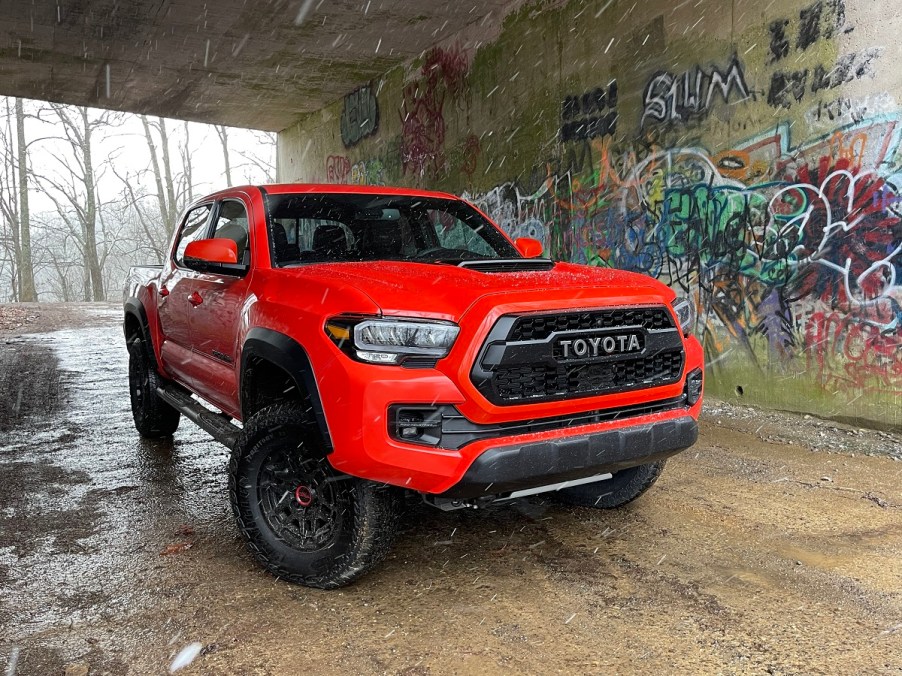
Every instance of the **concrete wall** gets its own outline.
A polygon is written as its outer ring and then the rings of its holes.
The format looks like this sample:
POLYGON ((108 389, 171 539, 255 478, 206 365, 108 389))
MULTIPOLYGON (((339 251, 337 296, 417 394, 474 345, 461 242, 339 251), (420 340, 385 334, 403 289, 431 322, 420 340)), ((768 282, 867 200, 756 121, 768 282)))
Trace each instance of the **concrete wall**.
POLYGON ((892 0, 737 0, 573 1, 530 4, 507 16, 497 38, 485 45, 462 34, 303 120, 280 135, 280 173, 283 180, 393 184, 432 187, 465 195, 492 215, 510 234, 540 237, 555 258, 647 272, 696 299, 701 312, 696 332, 705 345, 709 366, 709 392, 758 404, 901 425, 902 417, 902 239, 899 139, 902 128, 902 17, 892 0))

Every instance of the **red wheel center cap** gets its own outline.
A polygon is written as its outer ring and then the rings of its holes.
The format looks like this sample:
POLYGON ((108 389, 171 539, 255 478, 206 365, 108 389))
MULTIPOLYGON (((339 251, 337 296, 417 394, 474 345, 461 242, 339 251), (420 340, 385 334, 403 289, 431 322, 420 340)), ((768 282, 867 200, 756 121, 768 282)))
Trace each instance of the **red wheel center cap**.
POLYGON ((313 493, 307 486, 301 485, 295 489, 295 497, 298 504, 303 507, 309 507, 313 501, 313 493))

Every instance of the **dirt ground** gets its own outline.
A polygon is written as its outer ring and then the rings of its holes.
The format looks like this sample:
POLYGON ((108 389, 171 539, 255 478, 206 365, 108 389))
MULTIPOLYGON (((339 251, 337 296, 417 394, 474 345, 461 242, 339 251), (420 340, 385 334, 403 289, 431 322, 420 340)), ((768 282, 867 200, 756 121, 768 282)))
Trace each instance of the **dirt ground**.
POLYGON ((491 511, 444 513, 422 506, 408 512, 398 544, 382 567, 350 588, 325 593, 286 584, 262 572, 243 548, 231 517, 225 483, 226 451, 185 420, 172 441, 150 443, 136 436, 129 411, 124 349, 116 306, 27 307, 24 321, 0 310, 0 386, 18 402, 0 410, 0 665, 8 674, 164 674, 179 650, 197 641, 202 652, 178 674, 378 673, 399 674, 574 673, 902 673, 902 436, 709 400, 698 446, 672 459, 658 484, 637 502, 615 513, 567 507, 542 499, 491 511))

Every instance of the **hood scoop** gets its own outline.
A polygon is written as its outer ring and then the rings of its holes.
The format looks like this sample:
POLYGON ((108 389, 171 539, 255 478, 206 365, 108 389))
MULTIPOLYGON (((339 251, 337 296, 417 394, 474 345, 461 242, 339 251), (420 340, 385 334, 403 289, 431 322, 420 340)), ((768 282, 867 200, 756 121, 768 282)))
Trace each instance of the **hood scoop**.
POLYGON ((473 260, 463 261, 457 266, 486 273, 516 272, 531 271, 548 271, 553 269, 555 265, 554 262, 548 259, 497 259, 493 260, 473 260))

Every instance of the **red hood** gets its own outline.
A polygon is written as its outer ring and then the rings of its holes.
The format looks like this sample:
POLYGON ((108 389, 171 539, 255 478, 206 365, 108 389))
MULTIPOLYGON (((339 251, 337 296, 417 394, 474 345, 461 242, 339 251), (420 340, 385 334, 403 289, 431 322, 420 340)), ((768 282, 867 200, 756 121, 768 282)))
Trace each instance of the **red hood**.
POLYGON ((552 307, 564 300, 571 304, 576 298, 585 299, 585 306, 618 304, 669 303, 675 296, 669 288, 649 276, 611 269, 561 263, 547 271, 487 273, 451 265, 390 261, 374 262, 313 264, 291 269, 304 277, 314 276, 319 280, 330 280, 348 285, 370 297, 386 315, 426 316, 458 321, 476 301, 488 295, 503 294, 498 302, 540 297, 548 300, 552 307))

